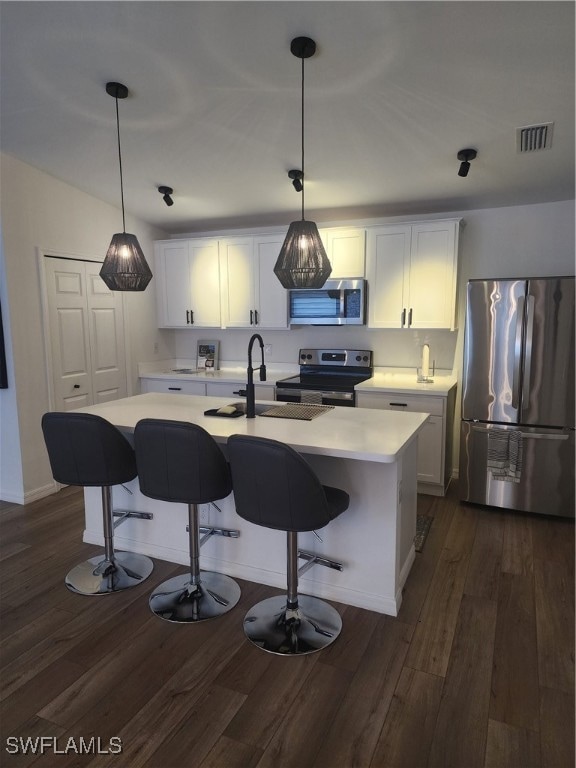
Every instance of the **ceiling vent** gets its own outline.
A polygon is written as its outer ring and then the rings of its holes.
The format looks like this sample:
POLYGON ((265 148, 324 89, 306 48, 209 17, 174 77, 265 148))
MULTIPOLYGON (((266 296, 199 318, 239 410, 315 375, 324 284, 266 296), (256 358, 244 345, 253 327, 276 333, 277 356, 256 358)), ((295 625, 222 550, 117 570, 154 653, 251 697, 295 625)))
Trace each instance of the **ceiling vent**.
POLYGON ((552 145, 553 130, 554 122, 521 127, 516 129, 517 153, 531 153, 537 151, 550 149, 552 145))

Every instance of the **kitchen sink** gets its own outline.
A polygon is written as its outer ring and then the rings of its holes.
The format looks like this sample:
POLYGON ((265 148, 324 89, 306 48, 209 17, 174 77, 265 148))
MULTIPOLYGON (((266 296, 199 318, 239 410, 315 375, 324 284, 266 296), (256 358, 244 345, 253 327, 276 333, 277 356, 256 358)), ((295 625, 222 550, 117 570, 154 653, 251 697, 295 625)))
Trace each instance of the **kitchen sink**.
MULTIPOLYGON (((255 414, 259 415, 273 407, 277 404, 272 401, 265 404, 255 404, 255 414)), ((240 402, 235 402, 230 404, 240 411, 246 414, 247 403, 244 401, 240 402)))

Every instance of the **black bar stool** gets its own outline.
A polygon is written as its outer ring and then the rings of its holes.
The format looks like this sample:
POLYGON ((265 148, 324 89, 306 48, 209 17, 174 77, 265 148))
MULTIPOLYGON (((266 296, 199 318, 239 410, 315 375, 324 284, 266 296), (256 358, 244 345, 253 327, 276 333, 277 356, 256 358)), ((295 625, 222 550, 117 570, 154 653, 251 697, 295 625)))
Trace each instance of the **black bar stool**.
POLYGON ((349 496, 344 490, 322 485, 314 471, 301 455, 287 445, 268 439, 234 434, 227 440, 237 514, 256 525, 287 531, 287 595, 269 598, 258 603, 249 610, 244 619, 244 633, 255 645, 269 652, 284 655, 304 655, 320 650, 334 641, 340 632, 342 624, 340 616, 333 607, 318 598, 298 594, 298 576, 315 564, 342 570, 341 563, 298 550, 298 532, 322 528, 348 508, 349 496), (307 561, 298 571, 298 557, 307 561))
POLYGON ((73 568, 66 577, 65 583, 70 590, 83 595, 103 594, 120 591, 138 585, 149 576, 153 569, 153 562, 144 555, 126 552, 115 552, 113 537, 114 528, 111 486, 128 482, 136 477, 136 463, 133 449, 117 428, 97 415, 61 412, 45 413, 42 419, 42 428, 54 479, 63 484, 86 487, 100 486, 102 490, 103 529, 105 549, 104 557, 96 556, 73 568))
POLYGON ((240 598, 240 586, 227 575, 200 570, 199 559, 200 546, 211 535, 238 537, 238 531, 220 528, 209 528, 201 541, 197 506, 224 498, 230 494, 232 487, 228 463, 213 438, 201 427, 192 423, 157 419, 143 419, 135 426, 134 439, 140 489, 144 495, 160 500, 188 504, 190 573, 172 578, 158 586, 150 596, 150 608, 159 617, 169 621, 181 623, 197 622, 217 617, 232 609, 240 598))

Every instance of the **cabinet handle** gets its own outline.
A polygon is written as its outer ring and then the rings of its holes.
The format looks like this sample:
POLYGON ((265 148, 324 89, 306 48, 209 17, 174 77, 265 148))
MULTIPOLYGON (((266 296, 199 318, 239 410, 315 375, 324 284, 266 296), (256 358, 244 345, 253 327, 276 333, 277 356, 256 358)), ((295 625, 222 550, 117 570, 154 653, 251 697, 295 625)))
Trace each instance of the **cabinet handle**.
POLYGON ((403 327, 405 326, 406 316, 406 311, 405 307, 402 311, 401 316, 401 327, 403 327))
POLYGON ((194 314, 192 310, 190 310, 190 324, 194 324, 194 320, 193 316, 194 314))
POLYGON ((173 391, 181 391, 181 387, 168 387, 168 390, 173 391))
POLYGON ((407 403, 395 402, 389 402, 389 406, 394 407, 407 407, 408 404, 407 403))
POLYGON ((190 319, 189 314, 190 316, 189 310, 186 310, 186 323, 189 324, 190 324, 190 319))
POLYGON ((250 310, 250 325, 253 325, 253 310, 250 310))
POLYGON ((246 391, 245 389, 241 389, 237 391, 233 391, 233 393, 231 394, 237 395, 242 397, 246 397, 246 391))
POLYGON ((80 387, 80 385, 78 384, 74 384, 73 387, 75 389, 79 389, 80 387))
POLYGON ((258 325, 258 311, 256 310, 254 310, 255 321, 255 325, 258 325))
POLYGON ((408 322, 408 327, 411 327, 412 323, 412 313, 413 311, 411 307, 409 311, 408 322))

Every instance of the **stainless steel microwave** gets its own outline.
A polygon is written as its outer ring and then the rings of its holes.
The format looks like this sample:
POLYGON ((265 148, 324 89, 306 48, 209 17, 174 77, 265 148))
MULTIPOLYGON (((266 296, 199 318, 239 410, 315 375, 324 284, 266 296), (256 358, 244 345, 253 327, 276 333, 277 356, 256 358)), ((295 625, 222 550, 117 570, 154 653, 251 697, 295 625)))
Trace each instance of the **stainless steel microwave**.
POLYGON ((327 280, 322 289, 289 289, 289 303, 290 323, 300 325, 365 325, 366 303, 366 281, 362 279, 327 280))

